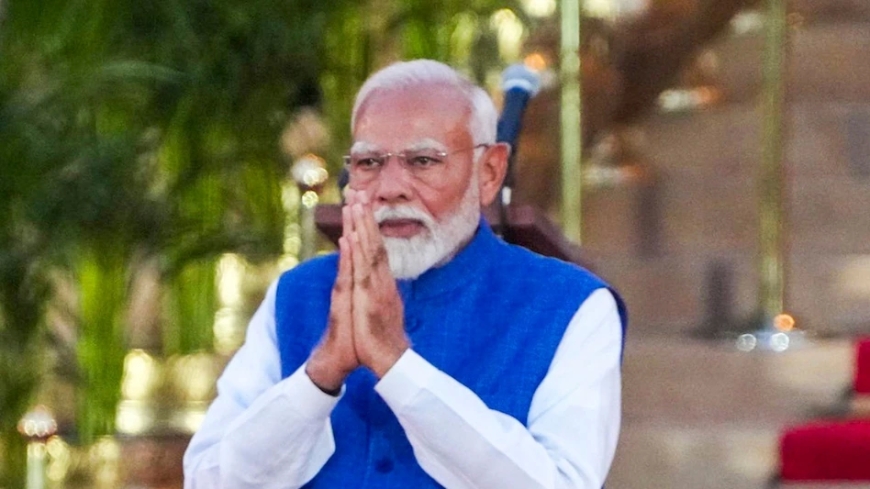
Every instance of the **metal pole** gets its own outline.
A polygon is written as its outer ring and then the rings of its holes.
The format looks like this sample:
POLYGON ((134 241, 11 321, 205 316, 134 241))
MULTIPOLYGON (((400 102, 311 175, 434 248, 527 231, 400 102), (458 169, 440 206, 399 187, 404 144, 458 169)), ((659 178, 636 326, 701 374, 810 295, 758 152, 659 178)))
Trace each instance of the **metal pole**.
POLYGON ((561 219, 564 232, 568 238, 579 244, 581 240, 582 223, 581 208, 582 196, 581 185, 582 127, 581 111, 582 107, 581 63, 580 54, 582 0, 561 0, 561 60, 560 65, 561 87, 561 195, 561 219))
POLYGON ((328 174, 325 168, 325 162, 318 156, 311 154, 307 154, 295 161, 291 169, 292 176, 298 187, 300 200, 298 217, 299 221, 300 245, 298 257, 299 262, 315 256, 317 249, 317 232, 315 220, 315 208, 319 202, 319 194, 328 178, 328 174))
POLYGON ((785 245, 783 237, 784 217, 783 124, 787 40, 786 11, 785 0, 767 0, 767 23, 763 78, 762 110, 763 114, 763 134, 762 157, 759 184, 759 241, 760 261, 759 310, 762 315, 763 327, 770 325, 774 318, 784 311, 784 263, 785 245))
POLYGON ((787 43, 786 0, 767 0, 766 38, 763 66, 763 84, 761 105, 763 117, 762 128, 762 157, 759 174, 759 254, 758 329, 753 332, 739 335, 736 347, 743 351, 759 350, 780 352, 805 344, 805 336, 802 331, 795 329, 794 318, 784 312, 785 280, 785 248, 784 229, 786 219, 784 209, 784 126, 787 43))
POLYGON ((314 190, 307 190, 302 192, 300 200, 299 213, 300 237, 300 246, 298 258, 300 262, 313 257, 317 250, 316 237, 317 239, 317 232, 314 213, 316 205, 319 203, 319 196, 314 190))
POLYGON ((18 431, 27 440, 27 452, 26 489, 44 489, 46 485, 46 458, 47 453, 46 444, 47 440, 56 434, 57 424, 51 412, 43 406, 38 406, 27 414, 18 422, 18 431))
POLYGON ((26 489, 44 489, 46 485, 46 445, 44 441, 34 441, 27 444, 27 472, 26 489))

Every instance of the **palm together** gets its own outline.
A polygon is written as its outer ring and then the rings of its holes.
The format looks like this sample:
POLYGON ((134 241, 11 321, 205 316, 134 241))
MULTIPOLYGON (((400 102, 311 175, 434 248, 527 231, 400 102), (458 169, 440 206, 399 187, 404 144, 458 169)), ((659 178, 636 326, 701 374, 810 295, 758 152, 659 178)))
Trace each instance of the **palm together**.
POLYGON ((337 276, 332 290, 330 311, 326 330, 320 342, 313 351, 306 366, 306 371, 313 382, 321 389, 330 393, 337 393, 350 373, 360 366, 369 367, 380 379, 410 346, 404 330, 404 308, 389 266, 386 250, 368 198, 365 193, 348 189, 346 193, 346 204, 342 209, 343 234, 339 241, 339 259, 337 276))

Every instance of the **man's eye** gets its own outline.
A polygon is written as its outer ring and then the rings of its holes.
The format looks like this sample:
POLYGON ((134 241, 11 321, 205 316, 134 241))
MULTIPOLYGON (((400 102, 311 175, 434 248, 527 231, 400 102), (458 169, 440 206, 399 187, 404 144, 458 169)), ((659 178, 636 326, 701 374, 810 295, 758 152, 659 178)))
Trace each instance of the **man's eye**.
POLYGON ((407 160, 410 166, 417 168, 424 168, 434 166, 441 163, 441 159, 436 156, 432 155, 420 154, 416 154, 412 155, 407 155, 407 160))
POLYGON ((353 166, 360 169, 372 169, 377 168, 381 166, 383 162, 383 158, 374 156, 366 156, 364 157, 357 157, 353 159, 353 166))

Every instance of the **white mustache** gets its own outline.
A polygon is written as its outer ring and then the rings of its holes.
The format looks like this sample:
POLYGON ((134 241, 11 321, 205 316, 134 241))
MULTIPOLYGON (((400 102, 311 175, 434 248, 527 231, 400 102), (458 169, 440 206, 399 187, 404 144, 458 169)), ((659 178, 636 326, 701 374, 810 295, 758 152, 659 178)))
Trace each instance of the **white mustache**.
POLYGON ((435 223, 434 218, 426 212, 414 207, 404 205, 389 207, 381 207, 374 212, 374 218, 378 224, 391 219, 411 219, 421 221, 427 229, 432 230, 435 223))

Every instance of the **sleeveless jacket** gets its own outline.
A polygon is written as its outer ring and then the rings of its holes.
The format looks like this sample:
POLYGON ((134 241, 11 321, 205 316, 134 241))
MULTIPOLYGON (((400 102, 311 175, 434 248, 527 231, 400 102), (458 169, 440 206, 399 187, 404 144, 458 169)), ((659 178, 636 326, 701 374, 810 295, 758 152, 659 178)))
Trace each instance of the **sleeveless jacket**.
MULTIPOLYGON (((586 270, 500 241, 483 220, 473 240, 445 265, 430 270, 414 280, 400 280, 397 285, 404 304, 405 327, 414 352, 476 393, 489 408, 511 415, 525 425, 533 394, 546 374, 565 329, 578 308, 592 292, 607 285, 586 270)), ((336 451, 306 488, 337 488, 420 489, 441 487, 418 466, 412 448, 395 416, 373 388, 378 379, 368 370, 359 369, 348 376, 345 393, 331 415, 336 451)), ((276 299, 276 322, 283 377, 289 376, 304 363, 321 336, 327 323, 332 286, 337 272, 337 254, 310 260, 285 273, 279 280, 276 299)), ((616 295, 620 310, 625 330, 625 315, 621 300, 616 295)))

